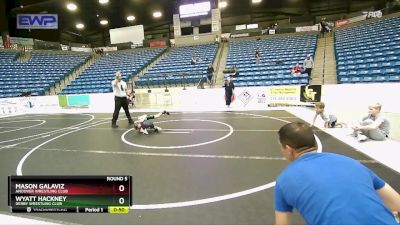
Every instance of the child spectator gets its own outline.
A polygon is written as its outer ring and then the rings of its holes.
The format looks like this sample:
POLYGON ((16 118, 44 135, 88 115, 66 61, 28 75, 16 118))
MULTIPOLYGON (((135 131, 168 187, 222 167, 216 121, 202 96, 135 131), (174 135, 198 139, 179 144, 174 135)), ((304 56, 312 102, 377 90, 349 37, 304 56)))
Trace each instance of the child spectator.
POLYGON ((127 92, 128 106, 135 107, 135 92, 129 89, 128 88, 127 92))
POLYGON ((314 126, 316 119, 318 116, 319 115, 324 121, 324 127, 326 128, 330 128, 341 127, 345 126, 345 123, 337 121, 337 117, 335 115, 326 113, 325 110, 325 104, 322 102, 317 102, 315 105, 315 112, 316 112, 313 119, 312 126, 314 126))
POLYGON ((381 112, 382 105, 379 102, 369 106, 368 116, 364 117, 358 124, 352 127, 354 136, 358 139, 359 142, 365 141, 368 139, 377 140, 381 141, 386 139, 388 137, 390 130, 390 123, 384 116, 381 112))

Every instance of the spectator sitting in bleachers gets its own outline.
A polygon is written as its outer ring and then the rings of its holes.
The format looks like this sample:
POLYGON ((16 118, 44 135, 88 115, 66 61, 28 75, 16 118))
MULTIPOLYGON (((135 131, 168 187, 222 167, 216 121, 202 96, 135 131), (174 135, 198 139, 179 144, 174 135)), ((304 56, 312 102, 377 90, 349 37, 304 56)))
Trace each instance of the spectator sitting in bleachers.
POLYGON ((297 63, 294 67, 291 68, 291 71, 292 75, 297 76, 301 74, 303 70, 301 66, 297 63))
POLYGON ((194 56, 193 56, 191 60, 191 65, 195 65, 199 60, 199 58, 194 56))
POLYGON ((238 77, 239 75, 239 71, 236 64, 235 63, 232 67, 231 71, 233 72, 228 76, 233 77, 238 77))
POLYGON ((260 62, 261 57, 260 53, 259 48, 257 48, 255 54, 256 64, 259 64, 260 62))

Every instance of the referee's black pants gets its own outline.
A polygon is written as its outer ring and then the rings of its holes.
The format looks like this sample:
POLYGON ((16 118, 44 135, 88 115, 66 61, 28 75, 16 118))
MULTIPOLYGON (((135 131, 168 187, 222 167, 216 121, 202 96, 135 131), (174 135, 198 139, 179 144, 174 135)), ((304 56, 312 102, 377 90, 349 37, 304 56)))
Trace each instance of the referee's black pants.
POLYGON ((112 124, 116 124, 116 122, 118 118, 121 107, 124 109, 126 116, 127 117, 129 122, 132 123, 133 121, 130 115, 128 107, 128 101, 127 97, 119 97, 115 96, 115 107, 112 120, 112 124))

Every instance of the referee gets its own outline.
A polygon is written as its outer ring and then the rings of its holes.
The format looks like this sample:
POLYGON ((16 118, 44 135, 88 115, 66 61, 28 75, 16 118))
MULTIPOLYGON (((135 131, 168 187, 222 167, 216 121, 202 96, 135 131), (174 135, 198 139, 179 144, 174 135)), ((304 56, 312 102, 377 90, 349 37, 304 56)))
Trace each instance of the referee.
POLYGON ((126 115, 130 125, 134 123, 130 115, 128 107, 128 101, 126 93, 127 87, 126 83, 122 80, 122 76, 120 71, 117 71, 115 75, 115 79, 111 82, 113 90, 113 93, 115 97, 115 107, 112 120, 112 125, 111 123, 112 128, 118 128, 118 126, 116 122, 118 118, 121 107, 124 109, 126 115))

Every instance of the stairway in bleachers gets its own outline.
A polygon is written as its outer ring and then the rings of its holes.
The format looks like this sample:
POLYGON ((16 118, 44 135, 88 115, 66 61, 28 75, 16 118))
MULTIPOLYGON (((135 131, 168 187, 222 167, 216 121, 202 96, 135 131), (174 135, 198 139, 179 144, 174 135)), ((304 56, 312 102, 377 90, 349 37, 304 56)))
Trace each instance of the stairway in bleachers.
MULTIPOLYGON (((288 35, 284 37, 276 37, 257 40, 247 40, 231 41, 230 48, 228 56, 227 67, 231 67, 236 64, 240 74, 239 77, 234 78, 236 86, 260 86, 283 85, 289 85, 308 84, 308 78, 307 74, 302 74, 295 76, 290 71, 293 66, 297 63, 302 64, 308 53, 314 55, 316 47, 317 34, 305 34, 301 35, 288 35), (255 54, 255 50, 258 48, 261 54, 261 63, 256 65, 255 54)), ((227 77, 230 74, 226 74, 223 76, 227 77)))
POLYGON ((323 38, 319 38, 314 58, 314 67, 312 71, 312 79, 311 84, 337 84, 336 63, 334 51, 333 37, 331 33, 325 35, 323 38))
POLYGON ((380 82, 400 82, 400 17, 394 17, 379 20, 372 22, 341 29, 335 32, 335 46, 337 63, 338 79, 338 83, 380 82))
POLYGON ((19 96, 23 93, 31 92, 32 95, 42 95, 57 83, 58 83, 75 68, 84 63, 88 59, 90 55, 86 53, 76 53, 53 51, 33 51, 30 59, 26 62, 21 62, 15 61, 19 55, 19 52, 13 51, 0 51, 0 97, 14 97, 19 96))
POLYGON ((206 44, 204 45, 186 46, 173 48, 164 59, 163 59, 135 82, 137 87, 156 86, 162 87, 160 86, 170 85, 179 86, 185 84, 193 85, 198 83, 203 75, 205 79, 207 66, 214 61, 216 55, 218 44, 206 44), (192 56, 199 57, 199 61, 193 65, 191 63, 192 56))
POLYGON ((81 74, 89 67, 95 63, 101 56, 97 54, 92 54, 88 60, 83 64, 73 70, 69 75, 65 76, 65 78, 56 85, 55 85, 49 89, 50 90, 46 92, 46 95, 50 95, 54 94, 55 95, 61 93, 62 89, 71 84, 71 82, 77 78, 81 74))
POLYGON ((121 71, 123 80, 128 81, 134 76, 138 74, 139 72, 153 61, 167 49, 165 48, 143 48, 145 49, 128 50, 105 53, 107 54, 101 58, 94 64, 87 69, 79 76, 74 80, 67 87, 62 90, 61 94, 98 93, 107 93, 112 91, 111 82, 114 79, 116 71, 121 71))
POLYGON ((223 70, 224 70, 226 66, 229 49, 229 44, 227 43, 221 43, 221 59, 219 64, 218 67, 215 67, 215 77, 216 75, 215 82, 215 87, 219 87, 223 86, 223 78, 224 80, 223 70))

